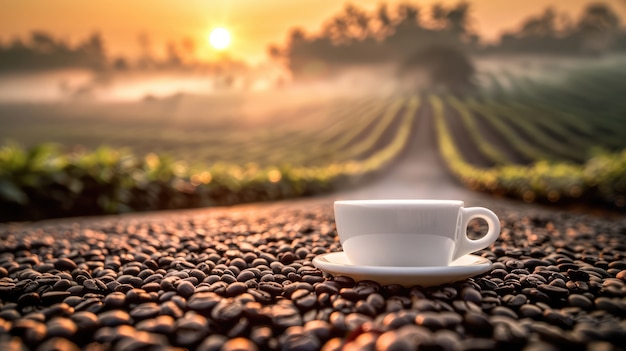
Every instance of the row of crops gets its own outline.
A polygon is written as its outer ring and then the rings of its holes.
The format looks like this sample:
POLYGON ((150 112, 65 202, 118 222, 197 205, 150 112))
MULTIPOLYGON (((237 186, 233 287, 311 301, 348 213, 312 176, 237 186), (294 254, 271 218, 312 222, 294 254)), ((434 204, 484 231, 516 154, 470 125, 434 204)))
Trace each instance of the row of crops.
POLYGON ((52 140, 56 134, 65 145, 33 143, 33 148, 7 142, 0 149, 0 221, 37 219, 41 218, 222 205, 308 196, 359 184, 396 160, 413 136, 419 119, 433 117, 439 149, 451 172, 471 189, 517 198, 530 202, 579 202, 609 205, 614 208, 626 208, 626 101, 626 69, 607 67, 570 73, 550 82, 507 74, 490 77, 490 86, 469 97, 438 95, 403 96, 399 95, 334 100, 295 111, 285 110, 272 124, 243 126, 205 124, 196 120, 176 130, 165 118, 156 123, 144 123, 149 119, 117 118, 106 116, 100 119, 71 116, 67 110, 56 111, 59 118, 3 120, 4 133, 36 137, 39 132, 52 140), (116 148, 98 147, 88 151, 70 146, 76 144, 102 143, 104 137, 116 148), (171 154, 162 154, 160 147, 166 148, 171 154))
MULTIPOLYGON (((262 160, 263 163, 224 161, 193 165, 172 157, 150 153, 142 157, 128 150, 101 147, 92 152, 81 150, 70 152, 52 144, 43 144, 27 149, 15 144, 7 144, 0 148, 0 214, 1 221, 163 209, 221 205, 288 198, 318 194, 354 184, 374 174, 397 157, 409 140, 416 113, 420 103, 418 98, 390 97, 355 102, 349 106, 333 106, 338 109, 347 109, 345 117, 319 123, 319 127, 300 134, 286 133, 276 130, 263 142, 263 133, 257 133, 244 142, 236 138, 224 139, 220 149, 222 153, 213 159, 222 160, 230 159, 225 154, 239 152, 243 155, 233 155, 231 160, 262 160)), ((321 118, 326 115, 319 111, 321 118)))
POLYGON ((436 122, 439 147, 452 173, 470 188, 523 199, 527 201, 600 203, 619 208, 626 208, 626 104, 623 99, 626 93, 626 70, 611 68, 577 71, 567 76, 564 81, 550 84, 518 77, 509 78, 508 88, 495 84, 498 88, 478 97, 460 99, 449 96, 430 96, 429 100, 436 122), (466 134, 465 141, 460 135, 466 134))

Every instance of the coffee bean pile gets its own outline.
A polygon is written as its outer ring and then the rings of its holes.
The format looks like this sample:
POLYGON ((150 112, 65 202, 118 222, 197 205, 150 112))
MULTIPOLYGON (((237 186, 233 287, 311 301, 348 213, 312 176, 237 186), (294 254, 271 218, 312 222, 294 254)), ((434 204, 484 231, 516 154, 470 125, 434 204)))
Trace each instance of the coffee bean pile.
MULTIPOLYGON (((277 207, 251 207, 106 218, 79 222, 65 221, 6 226, 0 229, 0 350, 9 350, 235 350, 517 350, 615 350, 626 346, 626 221, 621 218, 608 220, 561 213, 496 211, 503 222, 502 234, 495 244, 477 253, 495 262, 491 270, 481 276, 437 287, 382 286, 372 281, 355 282, 349 277, 325 275, 311 264, 314 256, 341 249, 335 230, 331 204, 290 204, 277 207)), ((473 233, 486 230, 479 223, 469 227, 473 233)))

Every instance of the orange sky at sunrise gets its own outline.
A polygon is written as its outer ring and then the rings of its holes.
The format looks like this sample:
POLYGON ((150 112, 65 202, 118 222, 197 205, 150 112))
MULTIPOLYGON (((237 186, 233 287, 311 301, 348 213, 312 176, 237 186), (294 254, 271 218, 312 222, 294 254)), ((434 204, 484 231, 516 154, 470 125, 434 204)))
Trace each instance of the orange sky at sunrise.
MULTIPOLYGON (((44 30, 72 44, 98 30, 103 35, 108 53, 114 55, 136 56, 139 52, 138 35, 143 32, 149 34, 156 55, 162 52, 166 41, 180 42, 183 37, 191 38, 196 44, 196 55, 203 59, 215 58, 216 52, 208 44, 207 37, 212 28, 223 26, 231 32, 232 40, 227 52, 231 57, 252 62, 265 60, 268 44, 284 44, 289 29, 299 26, 310 32, 316 32, 325 20, 340 11, 346 2, 334 0, 139 0, 128 1, 122 0, 93 1, 74 0, 0 0, 0 42, 5 44, 17 36, 24 38, 34 29, 44 30)), ((540 14, 548 5, 564 11, 576 17, 591 0, 531 0, 519 1, 497 0, 473 0, 472 5, 475 28, 487 39, 494 39, 501 30, 517 28, 523 19, 532 14, 540 14)), ((626 1, 621 0, 605 1, 616 11, 626 18, 626 1)), ((459 0, 414 0, 410 2, 429 8, 432 3, 456 4, 459 0)), ((369 10, 374 9, 381 0, 362 0, 349 2, 369 10)), ((400 0, 387 0, 392 9, 400 0)))

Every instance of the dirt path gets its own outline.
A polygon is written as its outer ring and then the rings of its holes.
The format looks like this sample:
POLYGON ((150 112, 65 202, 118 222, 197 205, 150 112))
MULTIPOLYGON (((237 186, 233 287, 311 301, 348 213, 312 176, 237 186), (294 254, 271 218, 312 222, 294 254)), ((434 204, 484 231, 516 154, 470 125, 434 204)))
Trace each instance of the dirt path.
POLYGON ((412 137, 410 143, 401 158, 381 177, 358 189, 336 193, 333 197, 337 199, 376 199, 391 198, 402 199, 413 198, 436 199, 460 199, 470 203, 481 203, 487 201, 491 202, 494 198, 467 189, 454 178, 447 169, 439 154, 433 116, 428 106, 424 104, 417 113, 416 120, 413 126, 412 137))
POLYGON ((457 181, 447 169, 438 149, 434 118, 428 104, 424 103, 418 110, 412 132, 412 137, 406 150, 384 175, 359 188, 335 193, 328 198, 324 197, 324 200, 363 199, 454 199, 463 200, 466 206, 483 206, 496 210, 501 209, 530 212, 558 212, 559 208, 535 204, 529 204, 518 200, 494 197, 488 194, 472 191, 457 181))

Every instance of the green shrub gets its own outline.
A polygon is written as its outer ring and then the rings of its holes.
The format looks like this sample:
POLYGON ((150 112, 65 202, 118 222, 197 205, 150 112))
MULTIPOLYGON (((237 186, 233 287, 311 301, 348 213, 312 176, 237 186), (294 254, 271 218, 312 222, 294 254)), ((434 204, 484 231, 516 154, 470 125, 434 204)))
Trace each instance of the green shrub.
POLYGON ((544 161, 539 161, 527 166, 510 164, 485 169, 477 167, 464 160, 453 139, 443 117, 443 105, 441 99, 431 95, 430 100, 434 113, 440 151, 450 171, 464 184, 474 190, 489 192, 522 199, 527 202, 550 202, 585 201, 595 203, 601 203, 620 208, 626 207, 626 149, 620 152, 614 153, 602 152, 591 158, 585 164, 576 164, 568 162, 544 161))
POLYGON ((0 148, 0 211, 0 221, 12 221, 71 216, 107 214, 163 209, 186 208, 272 200, 314 195, 358 183, 362 179, 382 169, 400 154, 408 142, 415 112, 418 106, 418 99, 414 98, 408 104, 393 140, 363 160, 349 160, 316 167, 293 167, 288 165, 264 167, 251 163, 242 166, 222 163, 216 163, 208 167, 191 166, 165 155, 150 154, 139 158, 128 150, 101 147, 91 152, 63 153, 60 147, 52 144, 43 144, 27 150, 15 144, 8 144, 0 148))

